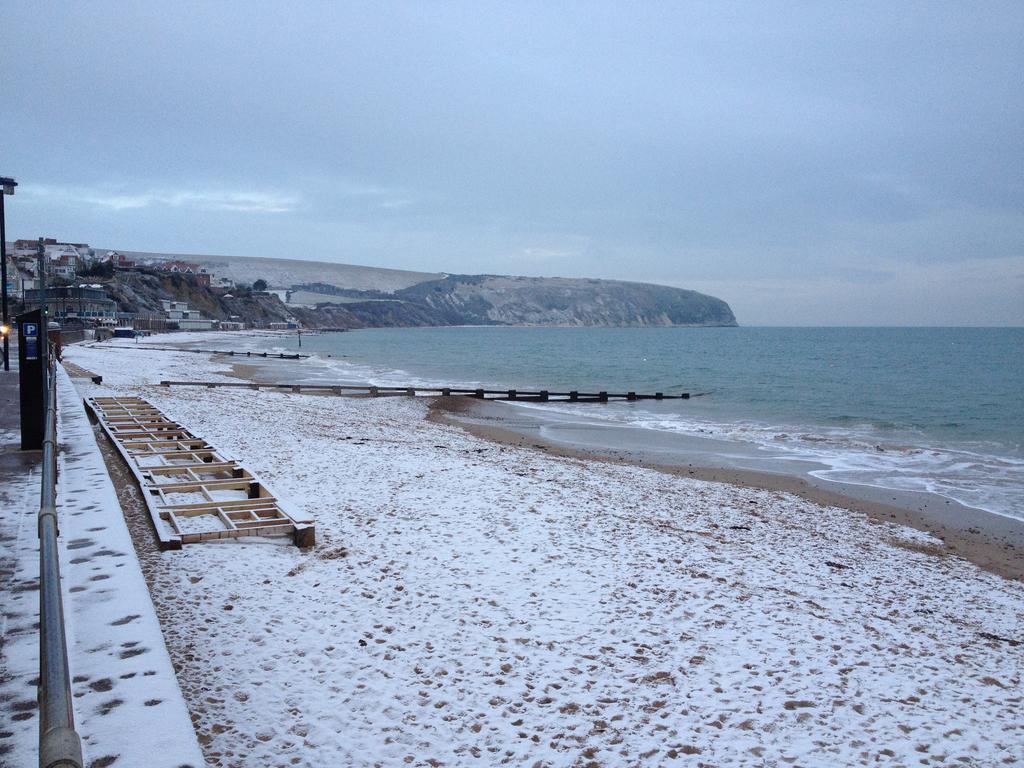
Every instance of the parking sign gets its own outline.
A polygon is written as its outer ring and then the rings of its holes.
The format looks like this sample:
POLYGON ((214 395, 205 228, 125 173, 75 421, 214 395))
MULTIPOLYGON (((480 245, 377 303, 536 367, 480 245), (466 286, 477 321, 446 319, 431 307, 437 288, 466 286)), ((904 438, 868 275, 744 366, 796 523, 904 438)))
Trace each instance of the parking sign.
POLYGON ((23 331, 25 346, 25 360, 39 360, 39 325, 36 323, 23 323, 23 331))

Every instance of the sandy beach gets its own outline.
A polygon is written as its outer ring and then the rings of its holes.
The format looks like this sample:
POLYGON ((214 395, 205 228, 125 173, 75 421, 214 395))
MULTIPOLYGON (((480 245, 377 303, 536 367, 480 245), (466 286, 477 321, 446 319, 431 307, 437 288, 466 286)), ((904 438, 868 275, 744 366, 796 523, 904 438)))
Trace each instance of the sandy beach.
POLYGON ((837 507, 841 500, 790 487, 710 482, 698 476, 520 443, 524 436, 459 428, 425 398, 359 398, 152 386, 162 378, 214 380, 252 371, 231 371, 229 359, 139 348, 108 353, 101 346, 68 348, 67 359, 104 377, 102 388, 78 379, 81 395, 120 393, 142 396, 266 478, 280 496, 317 519, 318 545, 307 553, 274 541, 190 545, 180 552, 158 553, 135 524, 136 544, 171 656, 209 764, 228 766, 331 765, 449 765, 628 766, 669 765, 1010 765, 1024 761, 1021 688, 1024 585, 1012 578, 1016 554, 902 525, 891 509, 837 507))
POLYGON ((968 508, 932 494, 889 491, 885 489, 816 482, 807 477, 724 467, 695 466, 681 459, 675 462, 654 458, 643 451, 573 447, 546 437, 530 422, 512 418, 504 405, 467 399, 437 399, 432 404, 428 418, 439 423, 454 424, 482 438, 506 444, 538 449, 554 455, 645 467, 684 477, 766 491, 788 493, 819 505, 841 507, 877 521, 893 522, 928 533, 939 540, 932 550, 936 556, 958 555, 991 572, 1016 580, 1024 580, 1024 523, 980 510, 968 508))

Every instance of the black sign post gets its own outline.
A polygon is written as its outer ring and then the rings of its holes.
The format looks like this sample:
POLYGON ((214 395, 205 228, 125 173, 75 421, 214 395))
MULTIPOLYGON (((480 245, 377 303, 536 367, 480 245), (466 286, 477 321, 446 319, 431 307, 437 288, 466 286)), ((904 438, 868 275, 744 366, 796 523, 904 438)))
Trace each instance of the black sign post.
POLYGON ((44 401, 45 394, 44 385, 45 347, 47 340, 41 309, 17 315, 19 347, 19 375, 21 430, 21 450, 37 450, 42 448, 45 424, 44 401))

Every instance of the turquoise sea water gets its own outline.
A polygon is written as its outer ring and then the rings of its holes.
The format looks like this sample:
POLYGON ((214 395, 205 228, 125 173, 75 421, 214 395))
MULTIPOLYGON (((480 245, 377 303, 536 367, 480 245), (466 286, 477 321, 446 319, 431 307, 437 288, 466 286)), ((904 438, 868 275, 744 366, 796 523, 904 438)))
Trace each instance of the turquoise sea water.
MULTIPOLYGON (((759 445, 788 456, 822 462, 828 479, 908 490, 928 490, 989 511, 1024 519, 1024 329, 940 328, 635 328, 476 328, 377 329, 335 334, 303 335, 303 351, 324 358, 323 376, 398 384, 447 384, 526 389, 706 393, 687 401, 616 403, 605 406, 543 405, 553 410, 586 408, 587 416, 645 429, 679 432, 759 445)), ((280 345, 295 350, 297 339, 288 338, 280 345)))

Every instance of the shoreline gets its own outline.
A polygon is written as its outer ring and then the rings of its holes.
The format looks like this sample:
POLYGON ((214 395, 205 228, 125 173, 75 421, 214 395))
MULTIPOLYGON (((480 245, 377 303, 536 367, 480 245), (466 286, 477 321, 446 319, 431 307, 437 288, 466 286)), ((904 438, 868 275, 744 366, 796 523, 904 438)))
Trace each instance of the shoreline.
MULTIPOLYGON (((696 466, 681 459, 673 461, 646 455, 643 449, 623 449, 568 444, 542 436, 537 428, 523 426, 522 422, 499 410, 501 405, 454 397, 449 399, 433 398, 428 409, 427 420, 460 428, 473 435, 499 444, 514 445, 574 459, 648 468, 682 477, 775 493, 789 493, 818 505, 837 507, 867 516, 872 521, 895 523, 928 533, 942 541, 943 547, 926 547, 921 550, 934 556, 959 556, 990 572, 1011 580, 1024 581, 1024 524, 1012 518, 965 506, 935 494, 839 483, 800 475, 724 466, 696 466)), ((228 376, 254 382, 271 383, 282 378, 280 374, 298 372, 302 362, 266 362, 247 359, 243 362, 219 355, 210 355, 210 361, 229 365, 228 376)))
MULTIPOLYGON (((895 523, 931 534, 943 542, 945 548, 925 547, 920 550, 936 557, 959 556, 988 571, 1011 580, 1024 581, 1024 526, 1014 519, 961 505, 933 494, 906 491, 894 492, 887 489, 819 481, 820 485, 797 475, 717 466, 702 466, 653 460, 644 456, 642 452, 566 445, 542 436, 538 431, 515 427, 496 410, 499 406, 465 398, 432 398, 426 420, 460 428, 473 435, 495 443, 529 448, 557 456, 653 469, 672 475, 776 493, 789 493, 818 505, 839 507, 854 513, 864 514, 872 521, 895 523), (906 503, 890 503, 878 497, 894 495, 906 503), (482 417, 495 423, 480 424, 471 417, 482 417), (917 502, 917 509, 912 508, 911 499, 917 502)), ((270 365, 248 362, 231 362, 229 375, 248 381, 269 381, 270 365)))
MULTIPOLYGON (((932 534, 944 543, 945 549, 922 547, 920 551, 936 556, 959 556, 986 570, 1008 579, 1024 581, 1024 526, 1012 519, 950 502, 953 512, 943 513, 924 502, 919 510, 862 497, 868 495, 888 495, 887 490, 861 486, 868 491, 861 496, 842 492, 843 484, 833 483, 835 490, 814 484, 799 476, 724 467, 702 467, 649 460, 639 452, 568 446, 547 438, 536 432, 503 424, 501 417, 491 413, 481 414, 486 405, 467 398, 436 399, 429 406, 428 420, 461 428, 473 435, 501 444, 530 448, 558 456, 652 469, 678 476, 770 492, 790 493, 818 505, 839 507, 865 516, 874 521, 895 523, 932 534), (954 520, 956 513, 965 510, 980 518, 959 524, 954 520), (497 424, 482 424, 471 419, 481 415, 497 424)), ((932 494, 903 492, 896 497, 926 497, 932 494)))
MULTIPOLYGON (((846 484, 821 481, 819 485, 797 475, 718 466, 704 467, 652 460, 637 452, 564 445, 525 428, 517 429, 496 411, 499 406, 465 398, 432 398, 428 410, 427 421, 458 427, 473 435, 494 443, 523 447, 569 458, 648 468, 678 476, 775 493, 789 493, 818 505, 837 507, 867 516, 872 521, 895 523, 931 534, 943 542, 944 547, 922 547, 919 551, 935 556, 959 556, 990 572, 1011 580, 1024 581, 1024 526, 1014 519, 957 504, 936 495, 919 492, 895 492, 869 486, 853 488, 846 484), (893 494, 909 502, 902 505, 876 498, 893 494), (481 416, 496 423, 480 424, 466 415, 481 416), (918 510, 910 508, 910 498, 919 502, 918 510), (941 498, 943 504, 930 503, 941 498)), ((248 381, 268 381, 269 364, 232 362, 230 375, 248 381)))

